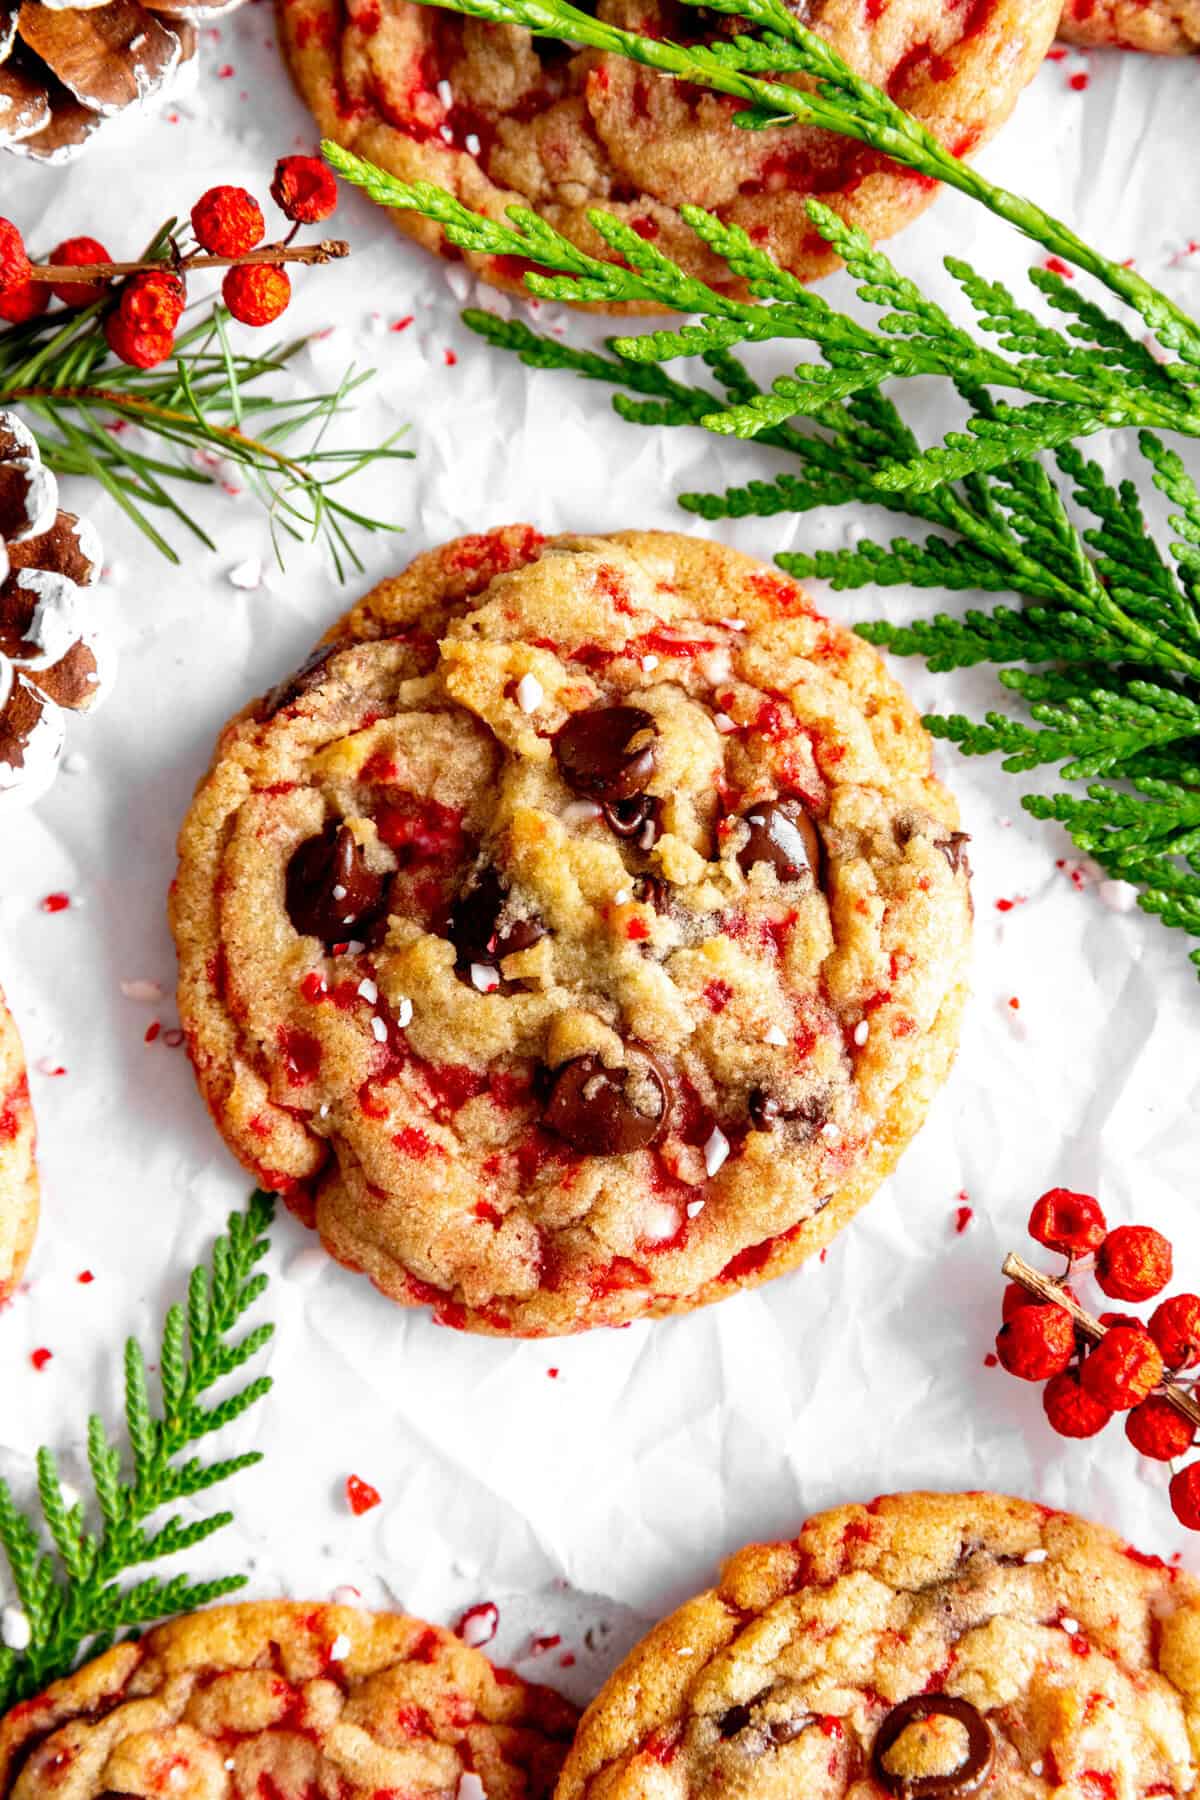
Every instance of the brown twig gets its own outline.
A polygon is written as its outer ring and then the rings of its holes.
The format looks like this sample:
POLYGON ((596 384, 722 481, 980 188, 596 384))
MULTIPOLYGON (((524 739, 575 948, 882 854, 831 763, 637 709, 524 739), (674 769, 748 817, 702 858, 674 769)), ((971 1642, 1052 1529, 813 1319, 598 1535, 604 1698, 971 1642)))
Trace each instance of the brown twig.
POLYGON ((261 264, 297 263, 320 265, 344 258, 351 252, 347 241, 327 239, 313 245, 295 246, 284 244, 265 246, 236 257, 223 257, 199 253, 172 260, 160 260, 82 265, 33 265, 30 276, 31 281, 60 284, 91 282, 117 278, 136 273, 159 270, 183 274, 197 270, 261 264))
MULTIPOLYGON (((1018 1255, 1009 1253, 1004 1262, 1002 1272, 1026 1291, 1042 1301, 1058 1305, 1069 1314, 1081 1332, 1094 1344, 1103 1339, 1109 1328, 1089 1314, 1064 1287, 1034 1268, 1018 1255)), ((1196 1428, 1200 1429, 1200 1404, 1179 1384, 1174 1376, 1167 1372, 1161 1385, 1162 1396, 1196 1428)))

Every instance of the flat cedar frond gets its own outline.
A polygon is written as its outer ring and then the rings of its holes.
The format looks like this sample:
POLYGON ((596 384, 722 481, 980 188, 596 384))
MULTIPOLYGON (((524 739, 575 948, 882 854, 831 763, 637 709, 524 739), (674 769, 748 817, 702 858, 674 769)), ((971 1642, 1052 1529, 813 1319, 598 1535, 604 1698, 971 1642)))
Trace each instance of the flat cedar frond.
POLYGON ((20 1652, 0 1645, 0 1713, 70 1671, 86 1643, 95 1654, 126 1629, 205 1604, 244 1585, 245 1576, 234 1575, 193 1583, 185 1574, 144 1576, 130 1587, 120 1577, 144 1565, 191 1549, 232 1521, 228 1510, 187 1521, 177 1513, 151 1527, 147 1522, 165 1506, 205 1491, 262 1460, 258 1450, 211 1461, 179 1460, 182 1451, 235 1421, 271 1389, 270 1377, 258 1376, 211 1406, 201 1399, 220 1382, 238 1373, 270 1340, 274 1327, 264 1322, 237 1338, 231 1334, 265 1291, 268 1278, 255 1267, 266 1253, 274 1203, 270 1194, 256 1192, 244 1212, 230 1215, 226 1236, 216 1239, 211 1264, 192 1271, 186 1309, 177 1303, 168 1310, 157 1360, 161 1401, 157 1412, 152 1404, 145 1354, 133 1338, 125 1343, 125 1444, 112 1443, 99 1416, 88 1418, 86 1448, 93 1489, 90 1501, 65 1499, 54 1454, 44 1447, 37 1452, 38 1516, 20 1510, 7 1483, 0 1477, 0 1539, 19 1606, 29 1624, 30 1645, 20 1652))
POLYGON ((1058 820, 1090 857, 1141 888, 1141 905, 1168 925, 1200 938, 1200 494, 1165 434, 1200 438, 1200 325, 1138 274, 1099 254, 1058 221, 957 161, 888 98, 859 77, 780 0, 709 0, 751 27, 715 46, 677 45, 621 31, 563 0, 426 0, 456 11, 608 51, 743 101, 746 128, 792 121, 822 124, 971 195, 1052 254, 1089 273, 1135 316, 1132 328, 1044 268, 1030 271, 1033 290, 1050 317, 955 257, 946 266, 970 308, 971 325, 957 323, 863 236, 815 201, 808 208, 814 225, 844 260, 865 313, 842 314, 780 267, 742 231, 693 206, 681 210, 689 229, 753 294, 750 304, 698 282, 622 222, 597 211, 590 220, 616 261, 591 258, 527 208, 511 208, 506 222, 480 216, 435 185, 402 182, 330 143, 323 147, 331 164, 383 206, 419 211, 468 254, 517 256, 538 265, 525 282, 538 297, 662 307, 686 317, 680 325, 610 339, 603 351, 581 350, 476 309, 464 315, 469 327, 532 367, 565 371, 612 388, 614 410, 631 425, 702 428, 783 451, 793 468, 715 493, 682 494, 683 507, 707 519, 800 515, 825 506, 870 505, 920 521, 927 531, 833 550, 783 553, 776 560, 794 576, 820 576, 842 590, 889 585, 1014 594, 1027 604, 857 627, 867 640, 945 670, 991 662, 1028 717, 930 718, 930 729, 968 754, 999 753, 1010 771, 1057 764, 1063 779, 1107 782, 1023 801, 1034 817, 1058 820), (1171 502, 1174 540, 1163 549, 1151 536, 1134 483, 1111 484, 1077 446, 1102 431, 1134 428, 1153 483, 1171 502), (939 444, 921 445, 885 386, 932 374, 959 396, 966 416, 939 444), (735 353, 742 344, 802 341, 815 354, 758 382, 735 353), (811 78, 802 88, 764 78, 787 70, 811 78))

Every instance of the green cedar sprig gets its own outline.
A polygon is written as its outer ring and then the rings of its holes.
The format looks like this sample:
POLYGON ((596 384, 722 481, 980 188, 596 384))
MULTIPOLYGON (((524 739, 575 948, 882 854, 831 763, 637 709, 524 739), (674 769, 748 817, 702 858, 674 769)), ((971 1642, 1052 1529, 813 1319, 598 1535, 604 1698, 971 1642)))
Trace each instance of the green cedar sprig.
MULTIPOLYGON (((266 510, 279 561, 285 539, 325 542, 340 580, 363 567, 351 534, 398 529, 350 506, 340 495, 340 487, 379 460, 411 459, 413 452, 396 447, 406 428, 367 450, 326 447, 323 438, 373 372, 348 370, 335 390, 285 400, 269 387, 306 344, 302 338, 251 355, 234 349, 228 329, 230 315, 221 304, 199 307, 197 321, 179 333, 172 360, 143 372, 111 355, 103 331, 104 300, 85 308, 50 314, 0 331, 0 408, 17 408, 37 439, 44 462, 58 473, 94 478, 168 561, 179 564, 181 554, 155 522, 158 513, 211 550, 217 548, 176 486, 210 486, 220 479, 196 454, 231 464, 266 510), (137 426, 162 449, 140 449, 125 426, 137 426), (292 449, 307 433, 307 447, 292 449)), ((168 225, 147 250, 147 261, 171 239, 168 225)))
POLYGON ((230 1214, 226 1235, 215 1240, 210 1267, 196 1267, 189 1280, 187 1302, 168 1309, 158 1356, 161 1408, 152 1408, 145 1355, 135 1339, 126 1340, 125 1353, 125 1443, 112 1443, 98 1415, 87 1421, 87 1453, 94 1491, 90 1500, 67 1504, 54 1453, 43 1446, 36 1454, 40 1519, 19 1509, 8 1484, 0 1477, 0 1538, 20 1606, 32 1631, 28 1648, 19 1652, 0 1645, 0 1713, 72 1669, 84 1644, 96 1655, 124 1631, 208 1603, 245 1585, 241 1574, 192 1583, 186 1574, 143 1576, 130 1586, 121 1584, 122 1575, 200 1544, 233 1520, 229 1510, 186 1521, 180 1512, 153 1526, 147 1522, 163 1507, 202 1493, 262 1460, 258 1450, 206 1462, 180 1453, 238 1419, 271 1389, 271 1379, 261 1374, 213 1403, 207 1397, 219 1381, 240 1372, 272 1338, 274 1325, 263 1322, 236 1339, 232 1333, 267 1287, 267 1276, 255 1268, 267 1252, 274 1201, 262 1191, 253 1194, 245 1211, 230 1214))
POLYGON ((1031 272, 1036 288, 1069 322, 1060 333, 959 260, 947 265, 992 343, 955 324, 860 235, 816 202, 809 209, 816 226, 845 259, 866 307, 884 312, 878 332, 831 308, 737 232, 694 207, 683 214, 699 238, 752 288, 757 304, 742 304, 696 280, 621 221, 597 211, 591 223, 626 267, 589 257, 528 209, 510 208, 507 223, 475 215, 437 186, 403 183, 329 145, 328 160, 382 204, 411 208, 439 222, 452 242, 473 254, 520 256, 548 271, 525 277, 530 290, 548 299, 629 300, 699 317, 677 328, 608 339, 603 349, 576 349, 521 322, 472 309, 463 316, 473 330, 534 368, 565 370, 612 387, 618 415, 639 426, 695 426, 764 443, 793 457, 797 468, 718 493, 680 495, 682 506, 709 520, 802 513, 830 505, 880 506, 931 527, 922 537, 862 538, 851 548, 777 557, 791 574, 826 578, 838 589, 893 585, 1019 594, 1026 604, 857 628, 866 639, 945 670, 987 662, 1001 665, 1000 682, 1027 705, 1032 724, 994 712, 978 723, 957 715, 926 722, 967 754, 1001 753, 1013 772, 1053 763, 1087 790, 1024 798, 1030 813, 1062 822, 1080 849, 1112 874, 1141 886, 1140 904, 1168 924, 1200 938, 1200 497, 1178 454, 1143 425, 1137 437, 1153 483, 1171 501, 1174 540, 1164 553, 1150 534, 1134 484, 1111 485, 1073 441, 1145 414, 1190 432, 1193 368, 1159 363, 1124 326, 1042 269, 1031 272), (968 428, 924 449, 881 383, 916 373, 941 373, 961 396, 968 428), (805 337, 820 354, 763 389, 733 352, 738 344, 805 337), (1024 407, 996 397, 996 388, 1028 394, 1024 407), (1056 483, 1040 454, 1048 450, 1062 480, 1056 483))

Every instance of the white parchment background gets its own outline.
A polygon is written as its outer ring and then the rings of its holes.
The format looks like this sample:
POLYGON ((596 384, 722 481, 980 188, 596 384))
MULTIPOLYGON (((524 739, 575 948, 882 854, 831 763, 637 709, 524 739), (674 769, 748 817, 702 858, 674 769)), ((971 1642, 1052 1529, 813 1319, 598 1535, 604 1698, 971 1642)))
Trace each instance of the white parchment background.
MULTIPOLYGON (((1031 1199, 1055 1182, 1100 1192, 1112 1218, 1152 1220, 1174 1237, 1181 1286, 1200 1286, 1196 1167, 1200 993, 1180 940, 1140 914, 1119 916, 1057 866, 1070 845, 1020 812, 1018 781, 944 746, 938 753, 972 831, 978 921, 974 995, 957 1069, 897 1176, 819 1265, 691 1318, 570 1341, 516 1346, 458 1336, 396 1309, 317 1253, 294 1220, 280 1218, 271 1255, 274 1397, 223 1441, 265 1450, 265 1464, 230 1488, 238 1523, 190 1561, 195 1569, 246 1569, 256 1592, 325 1597, 340 1583, 444 1621, 481 1597, 500 1602, 500 1649, 520 1659, 534 1634, 562 1633, 562 1646, 522 1665, 583 1695, 643 1621, 707 1582, 718 1558, 753 1536, 791 1533, 814 1507, 917 1484, 1005 1489, 1096 1515, 1155 1551, 1199 1554, 1169 1515, 1163 1472, 1133 1456, 1118 1427, 1087 1446, 1064 1445, 1044 1426, 1036 1393, 983 1366, 996 1324, 1003 1250, 1020 1244, 1031 1199), (350 1472, 379 1488, 383 1505, 356 1519, 343 1498, 350 1472), (954 1218, 964 1192, 974 1217, 960 1236, 954 1218)), ((33 1450, 48 1441, 72 1464, 89 1406, 117 1417, 122 1337, 149 1339, 246 1183, 204 1114, 183 1051, 142 1041, 152 1020, 176 1023, 164 902, 179 819, 224 718, 297 662, 347 599, 315 551, 273 567, 264 517, 251 500, 197 490, 196 509, 221 547, 170 569, 91 488, 67 495, 103 527, 109 568, 98 598, 123 658, 118 688, 104 712, 72 729, 83 762, 36 809, 0 822, 0 974, 24 1032, 40 1129, 45 1216, 27 1287, 0 1317, 0 1469, 26 1494, 33 1450), (250 559, 266 565, 261 586, 239 589, 228 577, 250 559), (160 1002, 123 997, 128 981, 161 982, 160 1002), (73 905, 49 916, 39 901, 59 889, 73 905)), ((690 526, 673 493, 745 479, 769 466, 764 452, 692 433, 641 433, 612 417, 604 391, 561 375, 530 374, 470 336, 456 316, 470 283, 397 238, 384 217, 353 196, 338 216, 356 251, 351 264, 302 278, 289 324, 334 329, 299 360, 301 382, 327 385, 351 361, 379 370, 343 441, 375 441, 406 420, 417 459, 363 479, 352 498, 403 525, 406 536, 363 541, 367 583, 450 534, 526 517, 547 530, 690 526)), ((1200 309, 1200 204, 1195 175, 1200 65, 1074 54, 1048 64, 985 165, 1200 309)), ((214 181, 243 181, 264 196, 274 157, 312 141, 274 52, 269 7, 257 3, 207 34, 201 87, 172 114, 115 136, 66 173, 0 161, 0 203, 40 250, 84 230, 125 255, 214 181)), ((893 247, 900 265, 936 287, 949 250, 1018 281, 1029 247, 981 211, 951 195, 893 247)), ((841 515, 721 528, 751 551, 844 541, 841 515)), ((979 711, 996 698, 986 674, 932 678, 915 662, 903 669, 920 704, 979 711)), ((938 608, 942 595, 825 596, 838 617, 938 608)))

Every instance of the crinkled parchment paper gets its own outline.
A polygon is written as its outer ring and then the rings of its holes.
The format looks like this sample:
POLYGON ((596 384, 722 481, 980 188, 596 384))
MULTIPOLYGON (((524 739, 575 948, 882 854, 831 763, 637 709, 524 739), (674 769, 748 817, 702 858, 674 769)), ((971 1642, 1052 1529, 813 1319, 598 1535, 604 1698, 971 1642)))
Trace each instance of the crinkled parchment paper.
MULTIPOLYGON (((1170 1517, 1163 1471, 1134 1457, 1118 1426, 1084 1446, 1052 1438, 1033 1391, 984 1366, 997 1320, 1002 1253, 1021 1243, 1031 1199, 1055 1182, 1099 1192, 1114 1219, 1149 1219, 1173 1235, 1181 1286, 1200 1286, 1198 987, 1179 940, 1142 915, 1113 911, 1059 833, 1021 814, 1018 780, 942 746, 937 754, 972 831, 978 923, 973 997, 956 1071, 895 1178, 820 1264, 696 1316, 568 1341, 511 1345, 459 1336, 398 1310, 324 1257, 296 1222, 280 1218, 271 1255, 274 1397, 226 1435, 228 1450, 257 1444, 266 1462, 229 1489, 238 1522, 189 1559, 192 1569, 247 1569, 254 1593, 325 1597, 338 1585, 445 1620, 480 1598, 500 1605, 499 1650, 523 1659, 536 1636, 562 1639, 521 1665, 584 1695, 644 1622, 707 1581, 718 1559, 752 1536, 792 1533, 812 1508, 917 1484, 1005 1489, 1100 1517, 1156 1552, 1199 1553, 1170 1517), (382 1506, 356 1519, 343 1496, 351 1472, 379 1488, 382 1506)), ((285 573, 275 566, 264 516, 248 496, 197 491, 196 509, 219 545, 171 570, 92 487, 67 492, 103 529, 108 567, 98 598, 123 659, 116 692, 101 714, 73 726, 74 765, 36 810, 0 822, 0 974, 24 1032, 40 1126, 45 1218, 27 1286, 0 1318, 0 1467, 26 1494, 36 1444, 50 1442, 76 1470, 86 1409, 117 1417, 122 1337, 148 1338, 247 1182, 209 1125, 182 1049, 172 1047, 174 959, 163 912, 177 824, 223 720, 295 663, 355 591, 447 535, 524 517, 546 529, 693 528, 672 495, 746 478, 769 467, 769 452, 693 433, 640 432, 613 417, 603 389, 520 368, 472 338, 456 316, 473 283, 396 237, 384 217, 353 196, 338 215, 356 250, 351 264, 301 277, 289 327, 330 330, 299 358, 298 383, 329 384, 350 361, 379 372, 340 441, 374 441, 407 420, 417 462, 381 466, 352 490, 355 502, 393 517, 405 535, 365 540, 366 575, 339 591, 320 553, 291 550, 285 573), (52 891, 71 895, 66 911, 40 909, 52 891)), ((1179 179, 1195 151, 1200 65, 1074 54, 1048 64, 984 163, 1200 309, 1200 214, 1195 183, 1179 179)), ((275 156, 313 141, 273 50, 270 8, 256 3, 208 33, 201 86, 169 116, 114 135, 65 173, 3 162, 3 210, 24 224, 38 249, 85 230, 124 254, 216 180, 265 189, 275 156)), ((941 291, 940 258, 951 250, 1018 281, 1030 248, 982 211, 951 195, 892 247, 899 263, 941 291)), ((764 558, 789 545, 844 542, 848 515, 721 527, 764 558)), ((921 705, 980 712, 998 697, 988 673, 933 678, 914 662, 901 669, 921 705)), ((843 618, 937 609, 943 595, 823 595, 843 618)), ((540 318, 582 342, 600 327, 543 307, 540 318)), ((932 393, 914 388, 906 402, 935 430, 932 393)))

